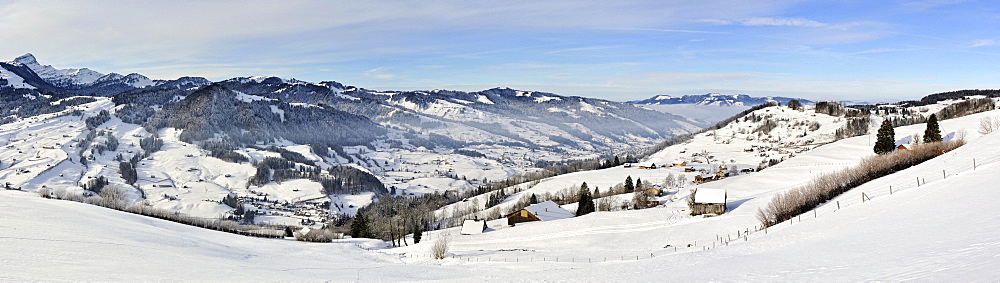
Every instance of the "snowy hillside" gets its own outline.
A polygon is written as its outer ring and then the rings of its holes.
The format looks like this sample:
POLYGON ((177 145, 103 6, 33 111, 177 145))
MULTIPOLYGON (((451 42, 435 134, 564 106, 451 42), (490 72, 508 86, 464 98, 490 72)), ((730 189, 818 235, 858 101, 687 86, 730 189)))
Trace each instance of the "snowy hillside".
POLYGON ((28 54, 0 64, 0 93, 5 99, 0 105, 0 185, 31 191, 48 191, 54 198, 83 198, 98 193, 105 185, 125 190, 128 204, 137 203, 203 218, 225 218, 262 224, 321 226, 333 220, 343 220, 379 197, 448 194, 452 198, 484 184, 520 174, 537 172, 550 165, 641 152, 665 138, 697 130, 705 124, 674 115, 605 100, 499 88, 477 92, 443 91, 373 91, 329 81, 317 83, 263 76, 237 78, 216 82, 190 76, 168 81, 152 80, 138 74, 103 74, 87 69, 60 69, 39 63, 33 55, 28 54))
MULTIPOLYGON (((994 185, 1000 175, 1000 136, 996 133, 984 136, 974 131, 983 117, 1000 117, 1000 111, 992 111, 940 122, 944 133, 964 133, 968 144, 925 163, 870 182, 843 195, 835 201, 819 208, 815 218, 810 215, 761 231, 742 234, 756 224, 753 213, 773 195, 808 180, 809 176, 841 169, 872 153, 868 135, 851 138, 820 146, 758 173, 724 179, 704 186, 729 189, 730 212, 718 217, 690 217, 678 205, 620 212, 599 212, 576 218, 503 227, 477 235, 458 235, 457 228, 428 234, 422 243, 394 249, 363 250, 357 247, 380 247, 384 244, 369 240, 343 240, 330 244, 311 244, 281 240, 257 239, 204 230, 72 202, 43 199, 32 193, 1 191, 0 242, 7 248, 1 256, 5 269, 0 280, 158 280, 357 280, 361 281, 436 280, 591 280, 595 281, 648 280, 651 274, 669 274, 670 280, 697 281, 843 280, 847 281, 880 280, 988 281, 1000 275, 995 267, 1000 249, 990 233, 1000 228, 1000 218, 991 211, 1000 195, 994 185), (443 233, 451 233, 453 257, 438 262, 427 257, 431 245, 443 233), (910 182, 916 179, 924 180, 919 187, 910 182), (862 202, 862 191, 872 199, 862 202)), ((544 181, 573 184, 612 174, 619 176, 643 171, 652 181, 670 171, 616 168, 565 175, 544 181)), ((923 130, 923 124, 896 128, 897 140, 923 130)))

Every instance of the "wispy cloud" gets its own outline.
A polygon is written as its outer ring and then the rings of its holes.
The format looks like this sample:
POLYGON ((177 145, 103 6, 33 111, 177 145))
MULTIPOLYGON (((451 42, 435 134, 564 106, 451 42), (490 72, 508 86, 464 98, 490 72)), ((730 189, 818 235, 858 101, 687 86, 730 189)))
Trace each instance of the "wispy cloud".
POLYGON ((700 19, 699 22, 717 25, 731 25, 754 26, 781 26, 804 27, 820 27, 827 26, 827 24, 816 21, 803 18, 785 18, 763 17, 753 17, 740 20, 705 19, 700 19))
POLYGON ((860 51, 849 53, 847 54, 850 55, 872 54, 879 53, 902 52, 906 51, 909 51, 922 50, 918 48, 877 48, 875 49, 871 49, 860 51))
POLYGON ((981 47, 996 46, 1000 46, 1000 42, 996 40, 992 39, 980 39, 969 43, 967 46, 970 47, 981 47))
POLYGON ((363 76, 371 78, 387 80, 398 78, 395 74, 388 73, 387 71, 393 68, 390 67, 381 67, 377 68, 371 69, 362 73, 363 76))
POLYGON ((826 24, 811 20, 800 18, 780 18, 760 17, 756 17, 741 21, 741 25, 752 26, 783 26, 806 27, 819 27, 826 26, 826 24))

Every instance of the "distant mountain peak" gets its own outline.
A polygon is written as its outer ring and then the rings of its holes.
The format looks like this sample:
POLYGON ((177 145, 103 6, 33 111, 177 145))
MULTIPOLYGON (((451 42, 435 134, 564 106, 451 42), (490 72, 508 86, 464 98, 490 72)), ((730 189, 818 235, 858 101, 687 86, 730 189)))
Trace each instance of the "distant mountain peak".
POLYGON ((56 86, 63 87, 68 87, 76 85, 83 85, 93 83, 106 75, 86 68, 74 69, 58 69, 50 65, 44 65, 40 64, 35 56, 31 53, 27 53, 14 59, 11 63, 26 67, 37 74, 42 79, 56 86))
MULTIPOLYGON (((662 105, 685 104, 703 105, 726 106, 751 106, 763 104, 773 101, 783 104, 797 98, 781 97, 754 97, 744 94, 730 94, 709 93, 701 95, 685 95, 680 97, 676 97, 668 95, 658 95, 648 99, 643 100, 629 101, 626 103, 642 105, 662 105)), ((797 99, 803 103, 812 103, 812 101, 801 99, 797 99)))
POLYGON ((27 53, 23 55, 16 58, 15 58, 13 62, 20 63, 24 65, 29 65, 38 64, 37 60, 34 55, 30 53, 27 53))

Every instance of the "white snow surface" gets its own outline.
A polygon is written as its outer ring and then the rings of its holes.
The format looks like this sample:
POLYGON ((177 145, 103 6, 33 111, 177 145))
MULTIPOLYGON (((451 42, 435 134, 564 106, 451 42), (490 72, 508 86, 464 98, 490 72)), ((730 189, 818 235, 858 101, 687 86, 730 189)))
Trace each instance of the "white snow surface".
POLYGON ((546 201, 541 203, 531 205, 524 208, 526 210, 530 212, 541 220, 544 221, 550 221, 571 218, 575 215, 560 207, 559 205, 552 201, 546 201))
MULTIPOLYGON (((420 244, 395 249, 367 251, 357 247, 381 247, 376 241, 359 239, 323 244, 251 238, 201 229, 73 202, 43 199, 29 193, 0 190, 0 243, 6 248, 0 256, 4 269, 0 281, 45 280, 255 280, 412 281, 433 280, 460 281, 478 280, 503 281, 567 280, 592 281, 642 280, 654 274, 669 274, 672 281, 805 281, 818 280, 854 281, 869 280, 984 281, 997 279, 1000 244, 992 234, 1000 228, 1000 216, 993 211, 1000 192, 994 185, 1000 178, 1000 165, 994 162, 910 189, 822 214, 817 218, 773 227, 766 233, 753 233, 746 239, 704 250, 704 243, 675 252, 663 244, 678 244, 673 239, 680 234, 709 234, 708 242, 713 242, 713 235, 730 227, 724 217, 688 218, 685 222, 703 225, 665 225, 664 209, 595 213, 562 221, 534 223, 475 235, 458 235, 458 229, 429 233, 420 244), (452 254, 460 257, 437 261, 425 257, 439 233, 452 233, 452 254), (617 246, 617 253, 605 250, 605 246, 617 246)), ((1000 154, 1000 136, 995 134, 968 144, 935 160, 899 173, 907 176, 934 173, 942 162, 958 162, 981 153, 1000 154)))
POLYGON ((726 189, 704 188, 699 188, 695 194, 694 203, 703 203, 722 204, 726 203, 726 189))
MULTIPOLYGON (((251 238, 196 228, 79 203, 39 198, 37 193, 0 190, 0 281, 56 280, 131 281, 173 280, 198 281, 417 281, 434 280, 457 281, 636 281, 667 273, 671 281, 859 281, 863 280, 990 281, 1000 276, 1000 243, 993 234, 1000 229, 1000 215, 994 212, 1000 192, 995 185, 1000 179, 1000 134, 977 134, 980 118, 1000 116, 1000 110, 940 121, 943 136, 965 136, 968 144, 922 164, 867 183, 819 207, 815 219, 809 215, 739 238, 758 224, 754 214, 776 194, 799 186, 818 174, 834 172, 872 155, 873 134, 820 145, 765 170, 696 186, 727 190, 729 211, 716 217, 689 217, 683 195, 695 185, 667 190, 671 193, 658 208, 612 212, 601 211, 579 217, 506 226, 491 220, 486 234, 459 235, 460 227, 426 233, 421 244, 385 249, 386 242, 364 239, 340 240, 327 244, 251 238), (430 260, 430 246, 444 234, 452 235, 451 258, 430 260), (862 192, 871 199, 862 202, 862 192)), ((29 189, 43 185, 79 190, 78 182, 97 175, 117 176, 110 154, 98 155, 86 172, 68 148, 83 134, 81 118, 52 113, 1 125, 0 178, 29 189)), ((233 191, 242 193, 253 170, 251 164, 233 164, 209 157, 194 146, 177 140, 178 131, 166 129, 159 133, 165 141, 164 149, 154 154, 155 161, 139 165, 140 186, 146 189, 153 205, 199 216, 214 216, 227 209, 214 201, 233 191)), ((496 208, 510 208, 515 198, 573 188, 584 182, 603 191, 628 176, 658 183, 670 175, 687 174, 677 167, 647 170, 619 167, 574 173, 550 178, 511 196, 496 208)), ((740 157, 744 146, 731 130, 752 125, 736 123, 731 128, 697 136, 694 143, 673 146, 643 162, 676 160, 702 148, 722 157, 756 162, 761 157, 740 157)), ((269 197, 297 202, 317 196, 318 183, 288 181, 279 186, 250 188, 257 191, 268 190, 269 197)), ((122 150, 134 150, 138 139, 150 133, 114 118, 98 128, 121 136, 122 150)), ((781 111, 778 118, 819 120, 823 127, 802 138, 820 140, 839 126, 833 117, 781 111)), ((332 201, 350 211, 372 200, 370 196, 336 196, 332 201)), ((75 107, 88 116, 113 106, 108 98, 75 107)), ((924 131, 924 124, 896 128, 896 141, 924 131)), ((800 131, 791 126, 774 133, 791 143, 788 134, 800 131)), ((255 159, 273 153, 240 150, 255 159)), ((303 146, 292 145, 288 150, 308 152, 303 146)), ((562 206, 572 212, 576 204, 562 206)))
POLYGON ((0 68, 0 79, 4 79, 7 80, 7 85, 11 87, 18 88, 34 89, 34 86, 25 82, 23 78, 3 68, 0 68))
POLYGON ((460 233, 464 235, 478 234, 482 234, 484 231, 483 227, 486 226, 485 220, 476 220, 468 219, 463 222, 463 225, 460 233))

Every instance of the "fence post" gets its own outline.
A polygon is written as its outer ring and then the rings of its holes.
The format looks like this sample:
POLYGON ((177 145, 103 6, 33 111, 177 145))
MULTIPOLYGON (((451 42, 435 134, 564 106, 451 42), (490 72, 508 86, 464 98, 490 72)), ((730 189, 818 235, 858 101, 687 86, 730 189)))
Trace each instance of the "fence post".
POLYGON ((917 178, 917 184, 919 188, 920 185, 920 178, 919 177, 915 177, 917 178))
POLYGON ((947 178, 946 177, 946 174, 944 169, 942 169, 943 179, 947 178))
POLYGON ((838 200, 837 203, 838 210, 840 210, 840 205, 838 200))
POLYGON ((814 211, 814 218, 817 218, 817 213, 815 208, 814 211))
POLYGON ((973 160, 974 170, 976 170, 976 160, 974 157, 973 160))
POLYGON ((890 195, 894 194, 893 193, 892 186, 890 185, 889 187, 890 195))

